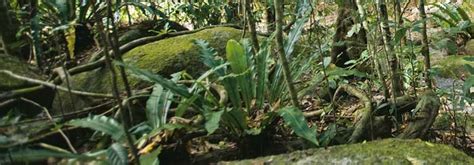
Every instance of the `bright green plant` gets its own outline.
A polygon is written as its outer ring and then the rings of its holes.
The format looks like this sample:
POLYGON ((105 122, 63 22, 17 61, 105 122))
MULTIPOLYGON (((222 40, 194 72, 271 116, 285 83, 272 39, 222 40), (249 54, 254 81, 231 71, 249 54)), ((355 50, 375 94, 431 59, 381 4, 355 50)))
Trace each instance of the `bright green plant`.
POLYGON ((468 13, 461 6, 457 6, 447 3, 448 4, 438 3, 433 3, 432 5, 436 6, 440 11, 436 13, 431 14, 438 24, 439 24, 443 27, 450 30, 449 31, 450 33, 455 34, 459 33, 468 35, 472 38, 474 35, 474 26, 472 21, 468 13))

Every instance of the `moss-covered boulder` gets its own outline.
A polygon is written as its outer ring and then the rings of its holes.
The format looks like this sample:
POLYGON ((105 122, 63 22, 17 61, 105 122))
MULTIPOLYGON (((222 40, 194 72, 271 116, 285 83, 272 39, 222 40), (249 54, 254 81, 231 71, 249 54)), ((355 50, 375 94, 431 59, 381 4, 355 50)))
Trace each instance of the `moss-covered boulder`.
POLYGON ((144 21, 136 25, 134 25, 128 28, 129 30, 122 34, 121 35, 119 39, 119 44, 122 45, 134 40, 144 37, 155 35, 156 35, 163 30, 172 31, 183 31, 188 30, 188 29, 175 22, 168 20, 161 20, 157 21, 144 21))
MULTIPOLYGON (((0 55, 0 70, 5 70, 10 71, 18 75, 34 79, 45 80, 46 78, 40 74, 39 70, 35 67, 24 62, 15 57, 7 55, 0 55)), ((22 89, 35 86, 35 84, 30 83, 26 81, 20 80, 3 73, 0 73, 0 99, 6 99, 2 97, 12 94, 14 90, 22 89)), ((42 111, 36 106, 19 101, 0 107, 0 117, 6 114, 11 110, 17 110, 25 116, 33 116, 42 111)), ((51 89, 44 89, 40 90, 37 90, 33 92, 28 92, 20 96, 36 102, 45 107, 50 107, 52 102, 53 97, 53 93, 51 89)))
MULTIPOLYGON (((0 70, 8 70, 16 74, 27 77, 35 79, 44 79, 44 77, 40 76, 39 71, 32 66, 27 64, 12 56, 4 55, 0 55, 0 70)), ((13 89, 17 89, 25 87, 32 86, 33 84, 21 80, 15 79, 5 74, 1 73, 0 74, 0 91, 8 91, 13 89)))
POLYGON ((472 39, 466 43, 465 48, 466 53, 470 55, 474 55, 474 39, 472 39))
POLYGON ((465 66, 466 64, 471 66, 474 67, 474 61, 471 61, 466 58, 471 58, 474 56, 467 56, 455 55, 453 56, 444 57, 442 58, 433 60, 433 68, 441 77, 459 79, 461 75, 467 76, 471 75, 470 74, 468 70, 466 70, 465 66))
POLYGON ((219 164, 251 164, 255 165, 260 164, 340 164, 474 164, 474 158, 470 157, 464 153, 450 146, 440 144, 436 144, 419 140, 384 139, 386 140, 375 141, 359 144, 344 145, 326 148, 312 149, 293 152, 293 153, 263 157, 250 160, 246 160, 231 162, 224 162, 219 164))
MULTIPOLYGON (((222 56, 225 52, 226 42, 231 39, 239 40, 242 34, 241 30, 228 27, 214 27, 216 28, 205 29, 194 33, 165 39, 154 42, 134 48, 123 55, 123 60, 128 64, 139 68, 148 70, 161 75, 168 76, 173 73, 184 70, 192 75, 197 75, 206 70, 200 59, 199 47, 194 44, 192 40, 201 39, 208 41, 210 46, 212 47, 222 56)), ((106 68, 99 68, 93 71, 86 72, 73 76, 71 82, 72 88, 78 90, 99 93, 111 93, 111 79, 109 70, 106 68)), ((129 81, 132 89, 139 89, 151 84, 129 75, 129 81)), ((76 109, 80 109, 87 105, 90 100, 83 102, 85 99, 71 99, 75 101, 76 109)), ((62 101, 63 109, 72 109, 64 106, 69 106, 71 100, 66 97, 62 101)), ((123 83, 119 77, 119 85, 123 92, 123 83)), ((55 100, 55 107, 59 107, 59 100, 55 100)))

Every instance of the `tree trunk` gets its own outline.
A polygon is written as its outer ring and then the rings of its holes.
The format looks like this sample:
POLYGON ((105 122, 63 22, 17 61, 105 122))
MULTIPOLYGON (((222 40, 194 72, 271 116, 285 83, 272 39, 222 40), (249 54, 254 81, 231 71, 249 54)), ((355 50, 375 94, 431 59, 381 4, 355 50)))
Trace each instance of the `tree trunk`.
POLYGON ((254 19, 251 6, 252 0, 245 0, 245 4, 246 16, 247 22, 251 37, 251 39, 253 46, 253 50, 255 55, 258 53, 259 49, 259 43, 257 37, 256 26, 255 19, 254 19))
POLYGON ((288 61, 287 61, 284 48, 283 33, 283 23, 284 11, 283 0, 274 0, 275 9, 276 17, 276 43, 279 57, 283 70, 284 77, 286 81, 292 103, 295 107, 299 107, 299 102, 297 96, 296 90, 295 90, 289 65, 288 61))
POLYGON ((424 62, 425 60, 424 66, 425 82, 430 90, 431 88, 432 90, 432 84, 430 76, 430 67, 431 69, 430 61, 429 42, 428 40, 426 22, 426 15, 424 7, 425 2, 423 1, 425 0, 420 0, 419 2, 419 6, 420 16, 423 21, 422 22, 422 26, 421 30, 422 36, 422 48, 421 52, 424 57, 424 62))
POLYGON ((345 63, 352 59, 357 59, 363 51, 362 45, 367 43, 366 31, 362 28, 356 33, 349 37, 346 36, 350 29, 358 22, 357 6, 354 0, 348 0, 344 1, 342 6, 339 6, 337 19, 336 22, 336 32, 333 37, 331 52, 331 62, 339 67, 346 67, 345 63))
POLYGON ((401 85, 402 85, 399 72, 398 63, 398 59, 394 51, 394 48, 391 41, 391 35, 388 23, 388 15, 385 0, 378 0, 377 3, 379 11, 379 15, 381 23, 382 34, 385 46, 386 51, 389 59, 389 63, 392 79, 392 98, 396 97, 401 95, 401 85))

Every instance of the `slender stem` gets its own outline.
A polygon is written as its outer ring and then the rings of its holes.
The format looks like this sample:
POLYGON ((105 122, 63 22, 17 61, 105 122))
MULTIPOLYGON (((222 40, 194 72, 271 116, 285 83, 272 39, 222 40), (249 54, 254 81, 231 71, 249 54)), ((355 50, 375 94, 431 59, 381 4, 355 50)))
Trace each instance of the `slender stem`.
POLYGON ((425 2, 425 0, 420 0, 419 2, 419 6, 420 16, 422 20, 422 26, 421 30, 422 36, 422 48, 421 52, 424 57, 425 65, 424 70, 425 68, 425 82, 427 85, 429 89, 433 89, 432 84, 430 76, 430 70, 431 66, 430 61, 429 42, 428 40, 427 33, 426 18, 427 18, 424 6, 425 2))
MULTIPOLYGON (((53 120, 53 118, 49 112, 49 110, 43 106, 31 100, 23 98, 21 98, 21 100, 31 104, 42 109, 45 113, 50 121, 52 122, 55 127, 58 127, 57 123, 53 120)), ((62 130, 61 128, 58 128, 58 132, 59 132, 66 142, 68 146, 71 150, 73 153, 77 153, 77 151, 72 144, 70 140, 62 130)))
POLYGON ((386 52, 387 52, 389 59, 389 61, 388 65, 390 66, 392 79, 392 98, 394 98, 401 95, 401 81, 399 73, 398 63, 398 59, 395 54, 393 45, 391 43, 391 36, 389 27, 388 22, 388 17, 387 8, 385 2, 385 0, 378 0, 377 3, 379 10, 379 14, 381 23, 380 24, 386 52))
MULTIPOLYGON (((133 156, 134 164, 141 164, 138 160, 138 153, 131 136, 129 132, 130 124, 127 118, 127 115, 124 108, 122 104, 122 100, 120 94, 117 81, 117 74, 115 69, 112 65, 111 58, 109 54, 108 49, 107 38, 110 37, 103 32, 102 33, 101 35, 104 42, 104 46, 105 60, 106 65, 110 71, 112 82, 112 89, 113 95, 117 103, 121 117, 123 128, 126 136, 127 142, 133 156)), ((111 4, 110 0, 106 1, 111 4)), ((101 22, 99 22, 99 27, 101 24, 101 22)))
MULTIPOLYGON (((115 22, 112 10, 112 4, 111 0, 107 0, 108 7, 107 8, 108 18, 109 16, 110 21, 108 21, 110 24, 107 28, 111 27, 111 33, 107 33, 107 40, 108 42, 111 46, 113 55, 113 59, 114 59, 120 62, 124 62, 121 56, 120 48, 118 40, 117 30, 115 24, 115 22)), ((124 85, 127 96, 127 98, 132 96, 132 94, 129 82, 126 74, 125 69, 123 66, 119 66, 119 72, 124 85)), ((133 116, 131 110, 130 105, 127 105, 126 111, 128 112, 126 118, 128 123, 133 123, 133 116)))
POLYGON ((375 68, 377 76, 378 77, 381 84, 382 84, 383 94, 385 98, 389 98, 389 91, 383 75, 381 70, 380 63, 376 55, 376 53, 375 38, 370 31, 368 23, 366 19, 366 12, 364 8, 363 3, 361 0, 356 0, 356 4, 358 9, 359 14, 362 25, 366 32, 366 38, 370 41, 368 42, 367 43, 367 48, 366 48, 371 58, 375 68))
POLYGON ((289 66, 289 62, 287 60, 283 44, 283 16, 284 18, 283 11, 283 0, 275 0, 274 3, 275 7, 276 23, 276 43, 279 57, 283 70, 284 77, 286 81, 290 95, 292 103, 295 107, 299 107, 299 104, 296 92, 294 86, 291 73, 289 66))
POLYGON ((245 0, 245 6, 247 22, 249 30, 250 33, 253 46, 254 54, 258 54, 257 53, 259 50, 259 44, 257 36, 255 21, 255 20, 252 13, 252 9, 250 3, 251 5, 252 0, 245 0))

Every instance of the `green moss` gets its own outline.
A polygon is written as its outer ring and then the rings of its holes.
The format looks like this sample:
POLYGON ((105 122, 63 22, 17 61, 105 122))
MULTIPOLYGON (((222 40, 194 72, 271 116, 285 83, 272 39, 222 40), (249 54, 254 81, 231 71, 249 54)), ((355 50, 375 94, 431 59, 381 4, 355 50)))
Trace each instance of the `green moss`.
POLYGON ((279 155, 263 157, 251 160, 247 160, 232 162, 220 163, 223 164, 474 164, 474 159, 468 156, 464 153, 446 145, 439 144, 435 144, 418 140, 387 139, 383 140, 369 142, 362 144, 343 145, 339 146, 331 147, 327 149, 312 149, 301 151, 297 151, 292 153, 279 155))
POLYGON ((466 43, 465 48, 467 54, 474 55, 474 39, 472 39, 466 43))
MULTIPOLYGON (((36 74, 40 72, 38 70, 24 62, 22 62, 18 59, 12 56, 2 55, 0 55, 0 70, 8 70, 16 74, 17 74, 31 78, 38 79, 42 79, 42 77, 38 74, 36 74)), ((12 78, 10 76, 0 73, 0 91, 10 90, 24 87, 29 86, 33 85, 27 82, 12 78)))
MULTIPOLYGON (((197 75, 206 70, 200 60, 199 49, 192 41, 196 39, 202 39, 208 41, 211 46, 222 56, 225 52, 225 48, 226 42, 230 39, 234 39, 239 40, 242 32, 236 29, 228 27, 217 27, 215 28, 207 29, 191 34, 179 36, 161 40, 137 47, 124 54, 123 58, 126 63, 133 66, 166 76, 179 71, 185 70, 192 75, 197 75)), ((99 68, 93 71, 86 72, 73 76, 71 81, 71 85, 73 89, 98 93, 111 93, 112 87, 110 72, 108 68, 99 68)), ((83 108, 90 104, 90 100, 74 96, 72 100, 67 97, 61 97, 66 99, 54 101, 53 109, 59 110, 62 102, 63 109, 72 109, 71 105, 75 105, 75 109, 83 108)), ((133 90, 145 87, 150 84, 128 74, 129 82, 133 90)), ((124 89, 122 79, 118 76, 119 86, 122 92, 124 89)), ((64 95, 63 91, 58 93, 60 96, 64 95)))
MULTIPOLYGON (((179 71, 184 70, 193 75, 196 75, 205 70, 200 61, 199 53, 199 49, 193 42, 193 40, 198 39, 207 40, 210 44, 210 46, 216 49, 221 54, 225 52, 225 43, 230 39, 240 39, 241 31, 233 28, 225 27, 218 27, 210 29, 206 29, 192 34, 179 36, 166 39, 154 42, 141 46, 135 48, 124 54, 123 58, 126 63, 133 66, 166 76, 179 71)), ((92 72, 83 73, 73 77, 73 88, 89 91, 100 92, 111 92, 110 72, 103 67, 92 72)), ((133 76, 129 76, 132 88, 138 88, 142 87, 146 84, 133 76)))
POLYGON ((474 62, 465 60, 464 58, 470 56, 448 56, 448 57, 433 61, 434 66, 433 68, 438 72, 441 77, 450 78, 454 78, 458 79, 460 75, 464 74, 466 76, 470 75, 468 71, 466 70, 464 66, 465 64, 470 65, 474 67, 474 62))

